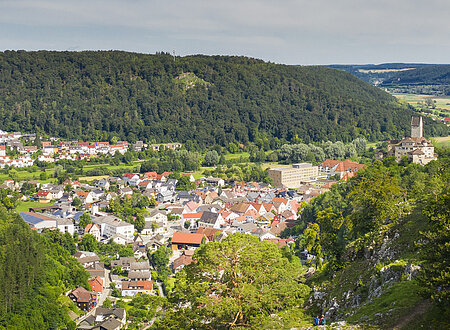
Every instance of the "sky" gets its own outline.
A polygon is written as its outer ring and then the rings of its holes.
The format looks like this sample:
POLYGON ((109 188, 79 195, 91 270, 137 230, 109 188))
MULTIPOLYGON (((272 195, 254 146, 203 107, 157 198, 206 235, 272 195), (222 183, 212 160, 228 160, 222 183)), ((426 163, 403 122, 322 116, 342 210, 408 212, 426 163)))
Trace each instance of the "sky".
POLYGON ((240 55, 258 58, 271 62, 300 65, 323 64, 359 64, 395 62, 432 63, 450 63, 450 0, 232 0, 4 0, 0 0, 0 50, 122 50, 142 53, 173 52, 181 56, 195 54, 220 55, 240 55))

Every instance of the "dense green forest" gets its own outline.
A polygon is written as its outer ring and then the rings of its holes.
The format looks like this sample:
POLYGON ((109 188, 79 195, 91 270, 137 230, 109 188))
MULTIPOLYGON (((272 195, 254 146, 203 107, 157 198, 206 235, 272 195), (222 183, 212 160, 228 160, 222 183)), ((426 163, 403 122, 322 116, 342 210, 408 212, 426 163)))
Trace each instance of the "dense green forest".
POLYGON ((390 78, 385 80, 383 83, 383 86, 391 86, 408 84, 421 85, 436 85, 443 84, 450 85, 450 65, 429 65, 431 66, 426 66, 415 69, 398 72, 390 78))
MULTIPOLYGON (((245 57, 207 56, 172 57, 168 54, 149 55, 114 51, 85 52, 7 51, 0 54, 0 120, 3 130, 12 131, 38 132, 70 139, 110 139, 114 136, 130 140, 143 139, 151 142, 192 141, 205 145, 253 141, 263 136, 276 137, 291 140, 297 136, 307 143, 314 141, 339 140, 346 142, 360 136, 372 141, 408 135, 412 112, 386 93, 344 72, 324 67, 299 67, 273 64, 245 57)), ((426 119, 425 127, 427 135, 446 135, 448 129, 426 119)))
POLYGON ((48 231, 41 235, 31 230, 21 217, 12 210, 13 204, 6 191, 2 190, 0 196, 0 281, 1 285, 0 296, 0 329, 47 329, 74 328, 75 324, 68 318, 68 307, 64 305, 60 299, 61 294, 78 286, 89 288, 87 281, 88 275, 83 268, 71 254, 75 253, 76 249, 73 237, 69 234, 64 235, 58 231, 48 231))

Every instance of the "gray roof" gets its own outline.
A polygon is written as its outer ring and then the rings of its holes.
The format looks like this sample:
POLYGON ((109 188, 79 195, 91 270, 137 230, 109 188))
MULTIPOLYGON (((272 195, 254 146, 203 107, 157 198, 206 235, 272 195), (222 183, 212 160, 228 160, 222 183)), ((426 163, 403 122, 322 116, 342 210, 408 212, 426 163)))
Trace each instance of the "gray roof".
POLYGON ((219 214, 217 213, 212 212, 208 211, 204 211, 199 221, 200 222, 212 224, 214 224, 216 223, 219 216, 219 214))
POLYGON ((39 213, 27 212, 21 212, 20 215, 23 219, 23 220, 29 224, 35 225, 41 222, 46 221, 55 221, 55 226, 57 218, 52 217, 44 215, 39 213))
POLYGON ((144 261, 142 262, 132 262, 130 266, 130 270, 145 270, 150 269, 150 265, 149 265, 148 261, 144 261))
POLYGON ((138 279, 143 278, 150 279, 151 277, 151 272, 149 271, 140 271, 130 270, 128 274, 128 278, 131 280, 134 279, 138 279))

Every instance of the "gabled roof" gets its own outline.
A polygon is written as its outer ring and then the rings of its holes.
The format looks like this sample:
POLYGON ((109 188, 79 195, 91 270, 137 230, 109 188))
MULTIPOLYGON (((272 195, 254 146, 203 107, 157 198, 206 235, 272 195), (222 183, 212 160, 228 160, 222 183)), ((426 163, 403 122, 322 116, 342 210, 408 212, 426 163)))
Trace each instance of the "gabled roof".
POLYGON ((79 287, 77 288, 71 292, 75 297, 78 303, 81 302, 89 302, 91 298, 91 292, 82 287, 79 287))
POLYGON ((172 244, 193 244, 200 245, 202 242, 204 235, 195 233, 189 233, 175 232, 173 235, 172 240, 172 244))
POLYGON ((185 255, 181 255, 181 256, 173 261, 173 265, 172 267, 174 270, 183 265, 186 266, 192 263, 193 261, 192 257, 190 256, 185 255))
POLYGON ((55 226, 56 224, 56 218, 52 218, 44 215, 40 213, 30 212, 21 212, 20 215, 24 220, 26 222, 34 225, 44 221, 55 221, 55 226))
POLYGON ((217 221, 220 215, 219 213, 209 212, 211 211, 204 211, 200 219, 200 222, 212 224, 215 224, 217 221))

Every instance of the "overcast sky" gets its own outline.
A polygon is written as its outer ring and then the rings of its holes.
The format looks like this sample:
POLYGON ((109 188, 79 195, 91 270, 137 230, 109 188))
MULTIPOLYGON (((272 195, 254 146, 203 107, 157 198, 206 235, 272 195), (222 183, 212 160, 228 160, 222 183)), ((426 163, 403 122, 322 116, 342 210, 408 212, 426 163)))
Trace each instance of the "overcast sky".
POLYGON ((397 62, 450 63, 450 0, 239 0, 7 0, 0 0, 0 49, 51 50, 122 50, 146 53, 175 50, 177 55, 201 54, 246 55, 277 63, 294 64, 352 64, 397 62))

